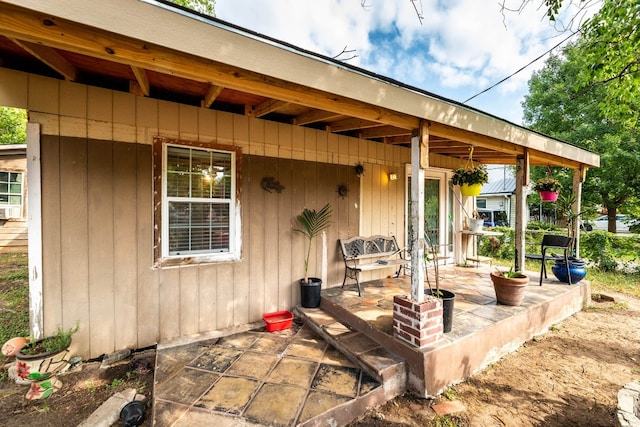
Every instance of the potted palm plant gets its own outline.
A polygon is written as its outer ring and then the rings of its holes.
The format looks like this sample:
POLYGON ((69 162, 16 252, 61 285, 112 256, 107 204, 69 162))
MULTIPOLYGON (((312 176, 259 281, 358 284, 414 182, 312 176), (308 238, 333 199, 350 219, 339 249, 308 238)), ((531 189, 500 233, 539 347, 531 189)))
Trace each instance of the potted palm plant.
POLYGON ((455 170, 451 180, 454 185, 459 185, 463 196, 479 196, 483 184, 488 183, 488 173, 485 165, 481 164, 475 165, 471 164, 467 166, 459 168, 455 170))
POLYGON ((539 193, 542 202, 555 202, 558 198, 558 194, 562 187, 561 183, 556 179, 551 176, 546 176, 539 179, 534 183, 533 190, 539 193))
POLYGON ((313 241, 314 238, 331 225, 332 208, 328 203, 318 211, 305 208, 302 213, 296 217, 299 227, 292 230, 301 233, 306 236, 308 244, 304 264, 304 278, 300 280, 301 292, 301 303, 303 307, 312 308, 320 307, 320 292, 322 281, 320 278, 310 277, 308 275, 310 254, 313 241))

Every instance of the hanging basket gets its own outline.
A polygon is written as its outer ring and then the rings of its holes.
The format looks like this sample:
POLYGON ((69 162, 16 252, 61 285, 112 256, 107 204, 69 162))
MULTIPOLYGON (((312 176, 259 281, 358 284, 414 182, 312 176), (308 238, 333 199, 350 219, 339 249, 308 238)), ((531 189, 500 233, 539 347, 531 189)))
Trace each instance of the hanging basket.
POLYGON ((540 191, 539 194, 542 202, 553 202, 557 201, 559 193, 558 192, 548 191, 540 191))
POLYGON ((479 196, 482 188, 482 184, 471 184, 473 185, 466 184, 462 184, 460 187, 461 192, 462 196, 479 196))

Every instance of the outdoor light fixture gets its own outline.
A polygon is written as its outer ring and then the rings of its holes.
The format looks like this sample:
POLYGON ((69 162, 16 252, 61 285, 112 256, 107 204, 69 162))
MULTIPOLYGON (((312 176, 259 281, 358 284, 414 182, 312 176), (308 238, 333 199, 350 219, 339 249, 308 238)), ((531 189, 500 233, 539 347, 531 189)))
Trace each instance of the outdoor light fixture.
POLYGON ((389 176, 389 180, 394 181, 398 179, 398 175, 395 173, 390 173, 389 176))

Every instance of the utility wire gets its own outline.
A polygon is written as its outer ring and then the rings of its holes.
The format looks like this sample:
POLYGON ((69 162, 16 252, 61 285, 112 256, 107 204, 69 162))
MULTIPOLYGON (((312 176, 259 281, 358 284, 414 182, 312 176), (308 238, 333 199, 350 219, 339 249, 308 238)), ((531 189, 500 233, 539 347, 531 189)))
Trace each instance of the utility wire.
POLYGON ((525 69, 545 56, 558 47, 564 43, 580 31, 579 29, 571 34, 551 48, 530 62, 513 73, 487 88, 467 99, 462 103, 465 104, 471 100, 482 94, 487 92, 492 89, 514 76, 525 69))

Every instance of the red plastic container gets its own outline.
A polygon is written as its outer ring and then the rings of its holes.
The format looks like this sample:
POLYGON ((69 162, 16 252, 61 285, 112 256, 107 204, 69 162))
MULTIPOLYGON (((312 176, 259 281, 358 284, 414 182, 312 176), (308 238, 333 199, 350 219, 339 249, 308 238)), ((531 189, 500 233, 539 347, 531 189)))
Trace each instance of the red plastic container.
POLYGON ((293 319, 293 313, 285 310, 272 313, 268 313, 263 315, 263 319, 265 323, 266 329, 269 332, 273 332, 288 329, 291 327, 293 319))

